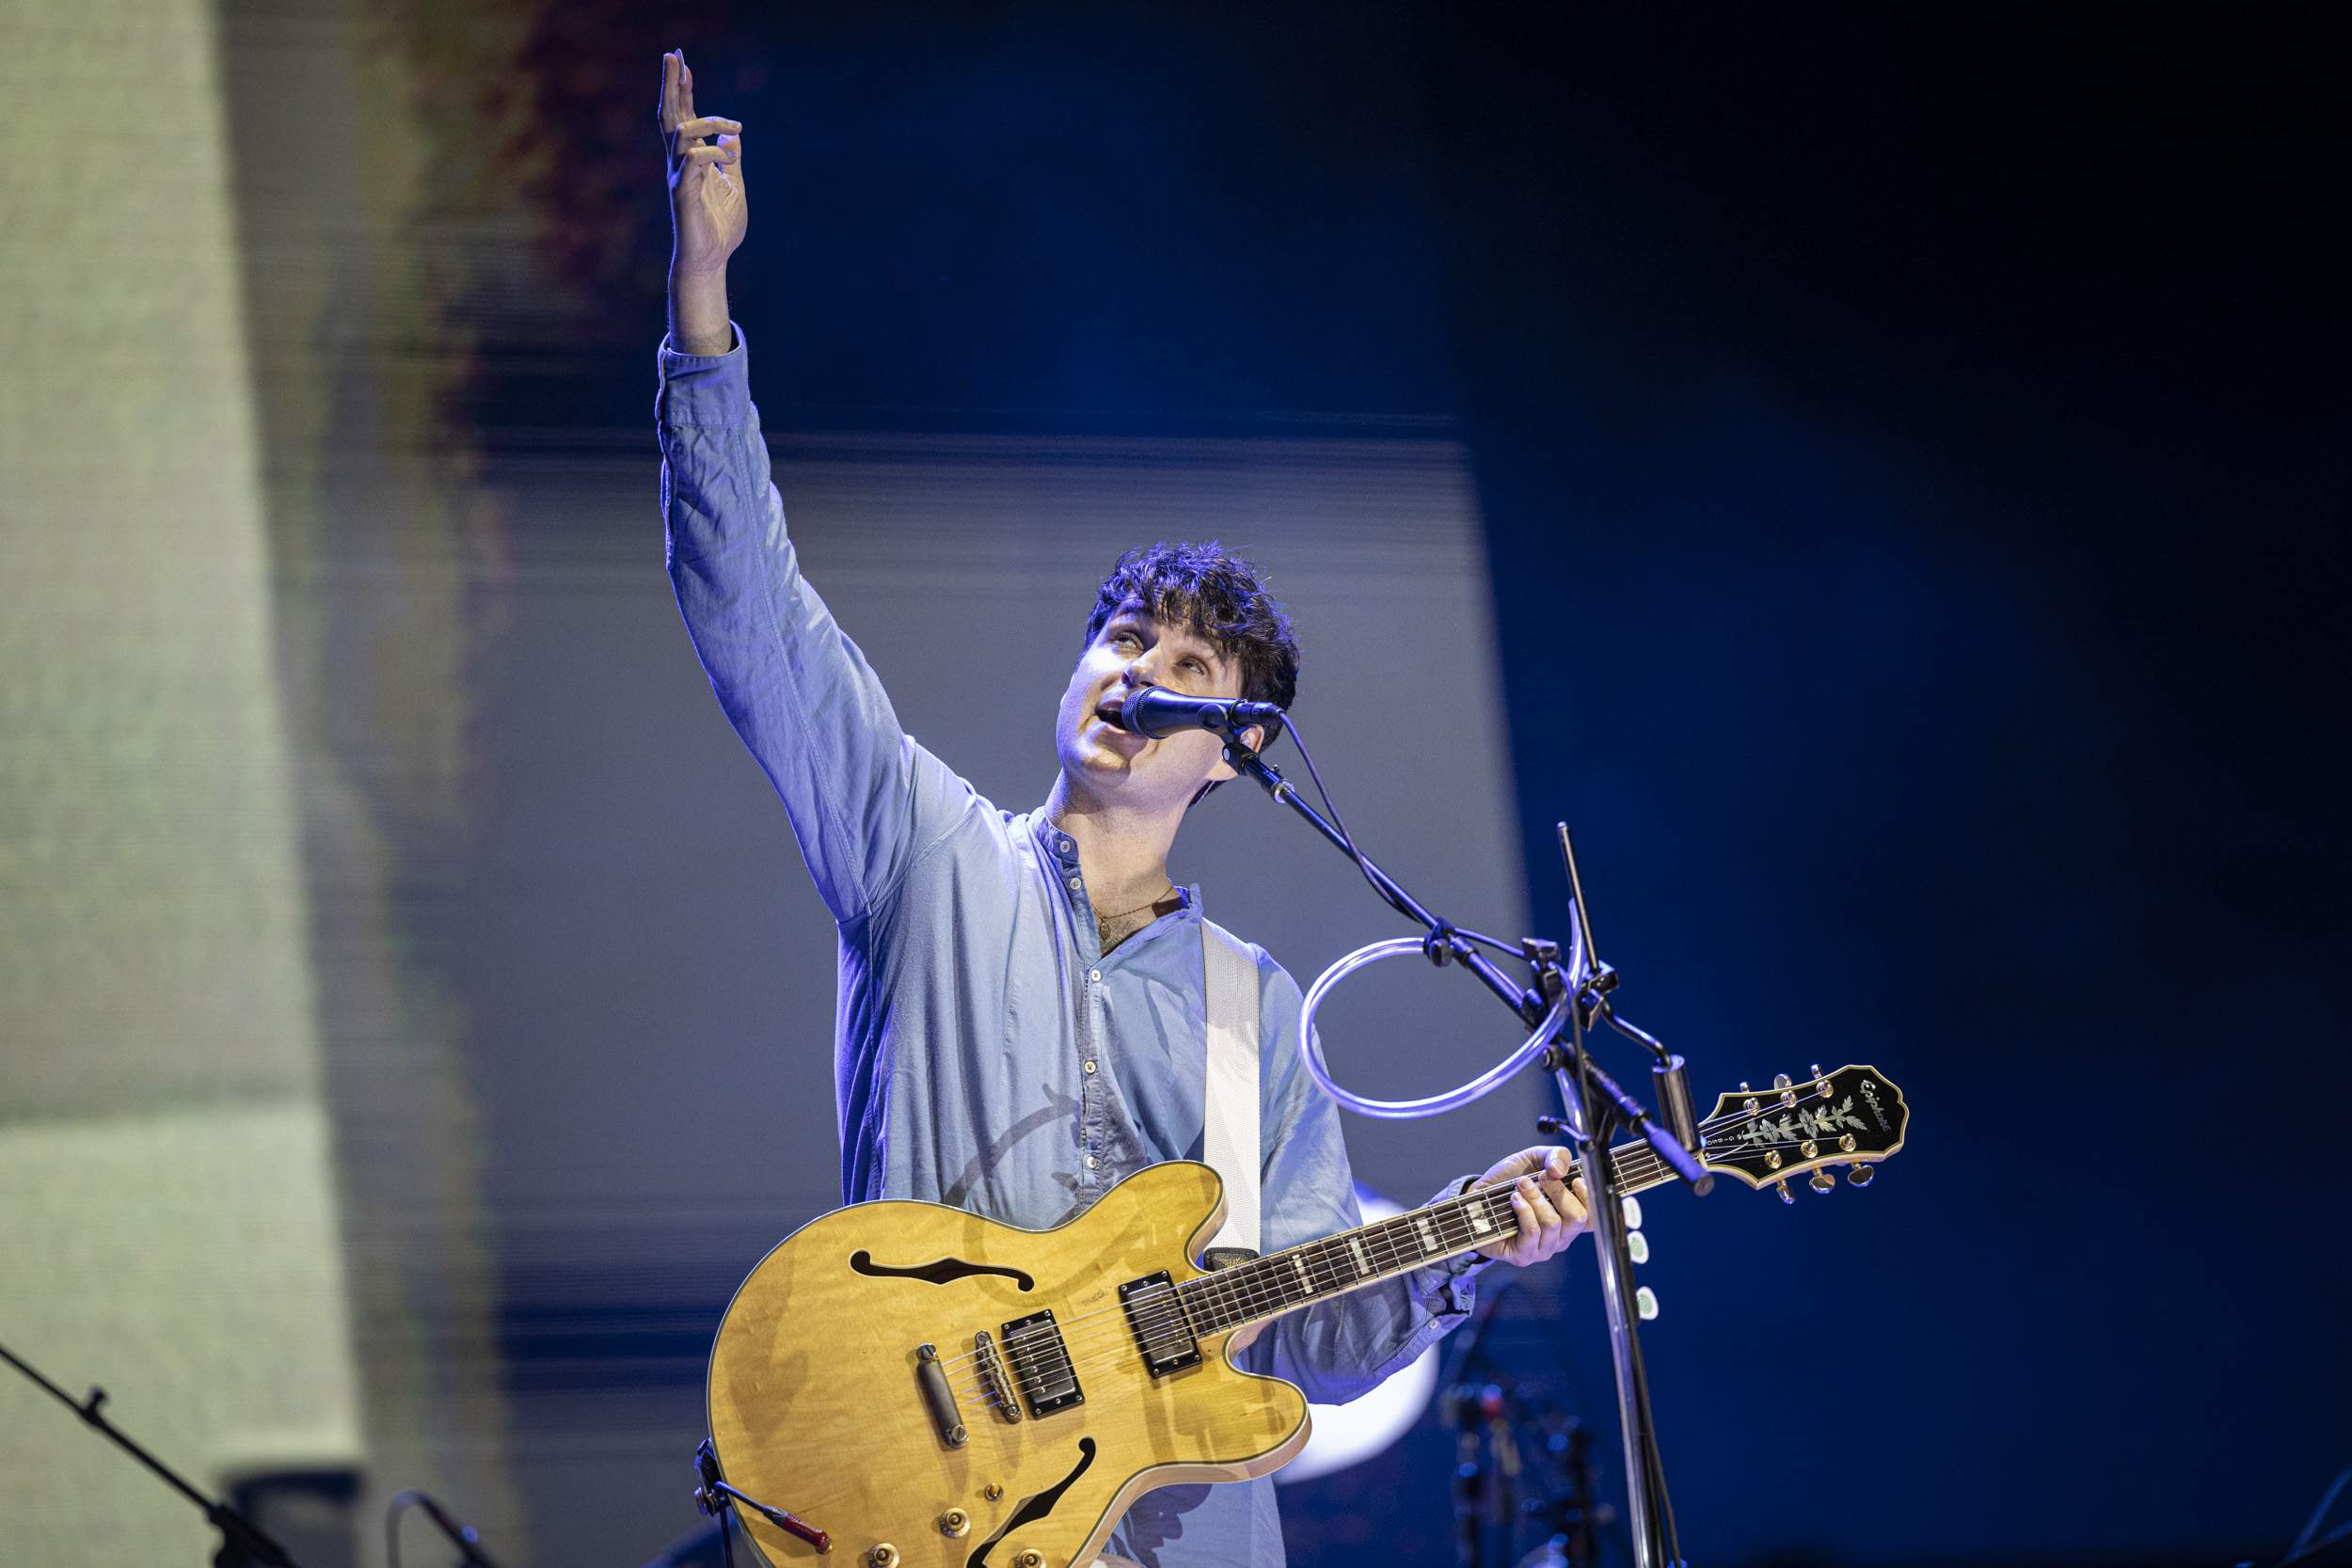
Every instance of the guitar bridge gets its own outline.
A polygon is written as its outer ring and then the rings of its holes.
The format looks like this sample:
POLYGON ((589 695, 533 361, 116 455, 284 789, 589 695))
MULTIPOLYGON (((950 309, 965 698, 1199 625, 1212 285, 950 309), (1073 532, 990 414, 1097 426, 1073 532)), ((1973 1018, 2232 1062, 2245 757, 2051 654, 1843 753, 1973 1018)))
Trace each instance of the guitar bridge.
POLYGON ((1048 1309, 1001 1324, 1003 1353, 1034 1418, 1083 1402, 1084 1396, 1052 1310, 1048 1309))
POLYGON ((1118 1291, 1147 1368, 1155 1378, 1197 1365, 1202 1360, 1196 1338, 1168 1272, 1164 1271, 1122 1284, 1118 1291))
POLYGON ((974 1336, 974 1353, 986 1397, 1008 1423, 1018 1423, 1022 1418, 1020 1402, 1009 1384, 993 1340, 987 1331, 979 1330, 974 1336))

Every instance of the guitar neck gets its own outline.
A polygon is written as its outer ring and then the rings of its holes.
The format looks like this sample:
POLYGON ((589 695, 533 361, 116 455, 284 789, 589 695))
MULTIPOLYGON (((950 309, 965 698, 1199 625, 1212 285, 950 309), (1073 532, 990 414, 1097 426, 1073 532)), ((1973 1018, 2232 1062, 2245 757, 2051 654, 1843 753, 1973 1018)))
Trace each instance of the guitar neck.
MULTIPOLYGON (((1510 1202, 1510 1185, 1478 1188, 1390 1218, 1195 1277, 1178 1288, 1196 1336, 1206 1336, 1268 1320, 1462 1254, 1510 1241, 1521 1228, 1510 1202)), ((1621 1192, 1637 1193, 1671 1180, 1675 1174, 1644 1141, 1618 1145, 1609 1154, 1621 1192)))

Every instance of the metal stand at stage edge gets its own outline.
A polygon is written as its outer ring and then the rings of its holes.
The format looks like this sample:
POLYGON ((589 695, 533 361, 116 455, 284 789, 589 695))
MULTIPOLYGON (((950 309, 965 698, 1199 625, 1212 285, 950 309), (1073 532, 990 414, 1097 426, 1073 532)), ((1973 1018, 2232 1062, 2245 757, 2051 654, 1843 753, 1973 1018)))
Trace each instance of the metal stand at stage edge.
MULTIPOLYGON (((210 1498, 112 1423, 102 1412, 108 1397, 103 1387, 95 1387, 80 1402, 5 1346, 0 1346, 0 1361, 6 1361, 77 1415, 86 1423, 117 1445, 203 1513, 208 1523, 220 1532, 220 1543, 211 1559, 215 1568, 300 1568, 288 1550, 250 1518, 228 1502, 210 1498)), ((394 1496, 387 1511, 387 1561, 399 1562, 396 1530, 401 1512, 411 1505, 421 1507, 436 1528, 458 1549, 463 1568, 496 1568, 475 1531, 425 1492, 409 1488, 394 1496)))
POLYGON ((210 1498, 114 1425, 101 1411, 108 1397, 103 1388, 93 1386, 86 1400, 78 1401, 23 1359, 0 1345, 0 1357, 76 1413, 85 1423, 107 1437, 202 1512, 208 1523, 220 1532, 220 1543, 212 1559, 215 1568, 298 1568, 287 1550, 247 1517, 225 1501, 210 1498))
POLYGON ((1425 936, 1376 943, 1336 963, 1309 991, 1302 1018, 1302 1052, 1312 1076, 1343 1106, 1391 1120, 1438 1114, 1487 1094, 1531 1064, 1551 1072, 1562 1099, 1562 1117, 1538 1118, 1541 1131, 1562 1136, 1577 1150, 1596 1236, 1625 1450, 1629 1512, 1636 1568, 1684 1568, 1662 1469, 1636 1324, 1637 1308, 1627 1208, 1607 1147, 1618 1130, 1639 1136, 1698 1196, 1711 1191, 1713 1178, 1695 1158, 1701 1145, 1682 1057, 1619 1016, 1612 1001, 1618 973, 1598 958, 1566 824, 1556 828, 1573 913, 1565 956, 1557 942, 1531 937, 1513 944, 1455 927, 1426 910, 1358 849, 1303 746, 1298 747, 1329 818, 1311 805, 1231 728, 1224 755, 1238 773, 1255 779, 1276 801, 1288 806, 1352 859, 1384 902, 1422 927, 1425 936), (1417 951, 1439 967, 1454 961, 1477 977, 1534 1031, 1514 1055, 1454 1091, 1414 1101, 1375 1101, 1353 1095, 1329 1079, 1311 1025, 1312 1008, 1331 984, 1367 962, 1417 951), (1587 1048, 1587 1032, 1603 1025, 1649 1053, 1661 1122, 1594 1061, 1587 1048), (1518 986, 1478 949, 1485 945, 1530 964, 1534 984, 1518 986))

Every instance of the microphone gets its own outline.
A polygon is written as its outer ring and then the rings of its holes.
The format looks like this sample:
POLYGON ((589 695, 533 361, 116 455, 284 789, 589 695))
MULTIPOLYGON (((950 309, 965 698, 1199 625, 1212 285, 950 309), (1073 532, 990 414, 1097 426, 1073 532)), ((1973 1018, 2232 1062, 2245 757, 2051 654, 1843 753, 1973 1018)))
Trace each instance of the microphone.
POLYGON ((1278 705, 1234 699, 1187 696, 1154 686, 1143 686, 1130 689, 1116 709, 1106 706, 1097 709, 1104 718, 1129 732, 1158 739, 1194 727, 1233 735, 1252 725, 1279 726, 1286 716, 1278 705))

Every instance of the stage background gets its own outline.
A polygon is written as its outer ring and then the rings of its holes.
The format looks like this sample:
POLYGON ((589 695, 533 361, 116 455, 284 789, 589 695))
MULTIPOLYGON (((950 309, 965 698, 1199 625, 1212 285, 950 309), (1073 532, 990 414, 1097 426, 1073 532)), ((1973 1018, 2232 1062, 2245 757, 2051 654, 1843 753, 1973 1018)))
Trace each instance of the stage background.
MULTIPOLYGON (((889 682, 908 726, 1010 810, 1043 797, 1051 715, 1096 578, 1130 542, 1214 534, 1269 566, 1307 641, 1299 713, 1365 845, 1434 905, 1482 929, 1562 929, 1551 823, 1567 817, 1629 1012, 1692 1056, 1701 1088, 1867 1060, 1906 1088, 1912 1142, 1867 1193, 1653 1198, 1649 1363, 1686 1549, 1701 1563, 2215 1563, 2276 1558, 2352 1448, 2347 1275, 2328 1115, 2343 1101, 2344 332, 2339 128, 2317 40, 2280 21, 2137 25, 1705 11, 1637 16, 1377 5, 1136 12, 888 4, 821 17, 718 5, 666 20, 617 4, 39 4, 0 24, 10 144, 0 274, 0 1337, 212 1487, 248 1483, 313 1564, 380 1560, 383 1499, 429 1486, 514 1563, 640 1563, 696 1524, 683 1497, 708 1336, 734 1283, 773 1239, 833 1202, 831 935, 773 800, 708 696, 662 579, 650 409, 667 235, 651 119, 660 50, 688 49, 705 108, 745 119, 754 226, 734 286, 786 501, 811 573, 889 682)), ((12 1561, 167 1561, 210 1551, 196 1515, 14 1376, 0 1385, 0 1532, 12 1561)), ((1396 926, 1341 861, 1252 792, 1204 806, 1175 869, 1301 976, 1396 926)), ((1379 1459, 1284 1493, 1293 1562, 1449 1561, 1451 1440, 1430 1417, 1379 1459)), ((1334 1006, 1333 1054, 1370 1091, 1434 1088, 1504 1047, 1501 1013, 1463 977, 1389 966, 1334 1006)), ((1620 1496, 1593 1264, 1584 1248, 1507 1296, 1490 1354, 1600 1428, 1603 1495, 1620 1496)), ((1360 1176, 1406 1201, 1526 1139, 1533 1084, 1442 1122, 1349 1126, 1360 1176)))

